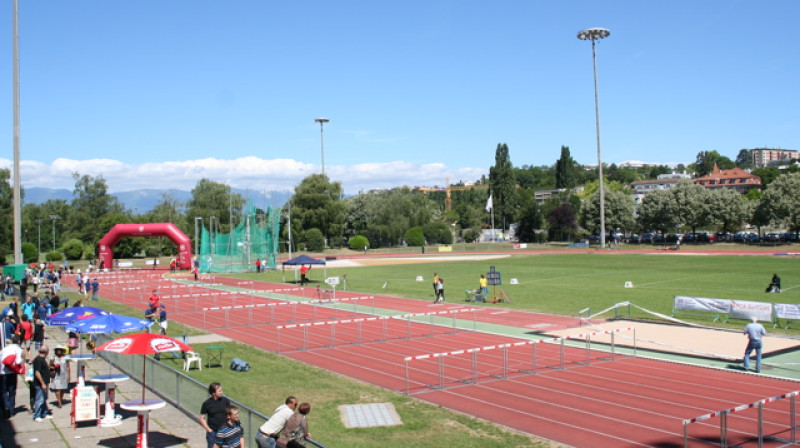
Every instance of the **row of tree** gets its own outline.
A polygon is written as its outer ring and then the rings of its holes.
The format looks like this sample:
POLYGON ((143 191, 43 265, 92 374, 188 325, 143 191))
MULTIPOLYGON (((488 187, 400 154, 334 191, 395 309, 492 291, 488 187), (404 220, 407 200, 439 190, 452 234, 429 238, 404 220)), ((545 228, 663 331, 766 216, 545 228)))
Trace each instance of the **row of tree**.
MULTIPOLYGON (((568 147, 561 146, 560 156, 552 166, 512 166, 508 145, 500 143, 495 150, 495 162, 488 175, 476 181, 490 188, 478 189, 463 188, 452 192, 452 210, 445 210, 446 191, 435 191, 426 194, 409 186, 345 197, 341 184, 321 174, 310 175, 299 183, 282 213, 281 236, 284 251, 290 236, 295 249, 345 246, 353 236, 364 236, 369 247, 385 247, 405 244, 450 243, 455 238, 473 242, 490 223, 487 201, 491 193, 496 228, 508 228, 511 223, 519 223, 518 236, 522 241, 538 241, 544 239, 572 239, 598 232, 599 218, 597 170, 584 168, 572 158, 568 147), (535 198, 535 190, 563 189, 541 205, 535 198), (586 187, 580 194, 573 191, 579 184, 586 187)), ((672 191, 650 193, 636 210, 626 186, 636 180, 651 179, 672 170, 667 166, 621 167, 612 164, 604 167, 606 182, 605 208, 606 228, 633 231, 644 229, 668 231, 681 227, 692 229, 713 227, 733 232, 747 222, 757 225, 782 222, 794 229, 798 229, 796 176, 781 174, 798 172, 796 164, 785 171, 772 167, 753 170, 767 187, 762 197, 761 190, 751 190, 745 197, 728 190, 710 191, 689 182, 679 183, 672 191)), ((213 226, 216 232, 226 233, 240 221, 245 199, 226 185, 206 179, 198 181, 188 202, 182 203, 167 193, 154 209, 141 214, 125 208, 108 190, 105 178, 74 173, 73 201, 51 200, 41 204, 24 204, 22 211, 23 241, 42 247, 42 251, 69 247, 72 254, 76 252, 76 241, 82 243, 82 256, 93 256, 96 242, 116 223, 171 222, 193 238, 196 225, 213 226)), ((12 193, 9 170, 0 170, 0 255, 10 254, 12 247, 12 193)), ((117 256, 173 254, 176 248, 166 239, 125 238, 114 248, 117 256)), ((683 168, 701 175, 710 172, 715 164, 722 169, 749 164, 750 159, 741 151, 735 162, 714 151, 699 152, 695 163, 683 168)))

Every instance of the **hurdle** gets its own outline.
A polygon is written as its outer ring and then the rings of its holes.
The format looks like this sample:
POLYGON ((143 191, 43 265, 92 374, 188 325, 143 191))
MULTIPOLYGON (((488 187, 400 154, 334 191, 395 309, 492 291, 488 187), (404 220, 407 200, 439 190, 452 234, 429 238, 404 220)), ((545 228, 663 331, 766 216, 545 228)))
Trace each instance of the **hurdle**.
MULTIPOLYGON (((322 302, 318 300, 300 301, 300 302, 287 301, 242 305, 220 306, 203 307, 201 310, 203 314, 203 329, 214 328, 233 328, 229 325, 223 325, 219 327, 209 327, 207 324, 207 315, 218 314, 222 312, 226 323, 230 322, 230 315, 231 311, 245 310, 248 311, 247 324, 241 326, 251 326, 262 323, 271 324, 277 323, 275 313, 278 307, 291 306, 291 314, 288 322, 295 324, 298 320, 297 306, 303 305, 317 305, 321 304, 326 305, 331 303, 330 300, 322 302), (263 322, 254 320, 253 310, 264 309, 269 311, 269 319, 263 322)), ((374 308, 374 296, 367 296, 365 297, 356 297, 336 299, 337 303, 353 302, 361 300, 373 300, 373 310, 374 308)), ((317 319, 317 306, 312 307, 312 317, 309 319, 317 319)), ((333 310, 337 319, 339 308, 334 307, 333 310)), ((238 294, 236 293, 222 293, 225 294, 238 294)), ((358 312, 353 311, 354 315, 358 312)))
POLYGON ((592 336, 610 335, 610 357, 597 357, 597 362, 612 362, 617 359, 614 334, 622 332, 632 332, 635 341, 635 327, 618 329, 536 340, 529 340, 436 353, 431 353, 404 357, 406 388, 406 395, 411 395, 411 382, 412 362, 422 366, 415 369, 422 380, 414 382, 424 385, 426 389, 443 390, 447 388, 446 379, 448 367, 457 373, 450 376, 454 379, 448 384, 478 384, 482 378, 493 379, 509 379, 511 370, 516 369, 515 377, 539 373, 539 365, 552 359, 555 363, 545 366, 554 370, 563 370, 567 368, 568 349, 579 349, 580 347, 568 344, 569 341, 585 340, 585 358, 577 358, 570 363, 583 366, 592 364, 592 352, 603 353, 599 350, 592 350, 591 346, 592 336), (542 344, 557 348, 557 353, 541 353, 537 347, 542 344), (483 355, 488 358, 488 362, 481 363, 478 358, 483 355), (527 346, 531 348, 530 354, 524 350, 527 346), (449 367, 446 360, 451 360, 449 367))
POLYGON ((311 336, 309 330, 320 327, 328 327, 328 336, 319 335, 318 340, 324 338, 328 343, 319 343, 319 347, 333 348, 344 345, 359 345, 364 343, 364 324, 380 323, 379 331, 373 332, 380 334, 375 338, 368 342, 384 342, 390 340, 389 322, 403 320, 406 324, 402 333, 395 332, 396 340, 405 339, 409 340, 416 336, 412 328, 412 322, 418 325, 425 324, 411 318, 429 317, 426 327, 429 331, 418 336, 423 337, 431 337, 436 335, 435 329, 442 326, 435 319, 450 315, 453 323, 451 327, 454 331, 458 328, 457 321, 458 316, 467 312, 473 312, 473 322, 478 308, 447 310, 429 313, 418 313, 396 316, 380 316, 294 324, 280 325, 275 327, 277 331, 276 353, 281 353, 281 335, 283 330, 302 329, 302 342, 294 347, 304 351, 310 349, 311 336), (347 327, 355 326, 355 334, 354 339, 336 338, 342 331, 337 332, 337 327, 347 327))
POLYGON ((795 445, 797 441, 796 434, 796 398, 800 391, 795 391, 780 395, 763 399, 750 403, 744 404, 731 408, 702 415, 694 418, 683 420, 684 438, 684 448, 688 448, 689 435, 688 434, 688 428, 690 424, 704 421, 716 417, 720 417, 720 423, 719 427, 720 435, 720 444, 721 448, 728 448, 728 416, 737 413, 756 408, 758 409, 757 426, 757 431, 758 447, 762 448, 764 440, 766 438, 785 443, 783 446, 795 445), (782 439, 775 436, 764 436, 764 418, 763 413, 765 404, 779 401, 785 399, 789 399, 789 439, 782 439))

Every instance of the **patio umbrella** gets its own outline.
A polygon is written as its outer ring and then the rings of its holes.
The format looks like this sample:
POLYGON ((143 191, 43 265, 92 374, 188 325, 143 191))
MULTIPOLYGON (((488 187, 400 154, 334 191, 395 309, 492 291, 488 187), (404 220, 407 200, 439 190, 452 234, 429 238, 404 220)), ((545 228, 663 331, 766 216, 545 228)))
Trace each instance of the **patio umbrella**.
POLYGON ((99 308, 88 306, 79 306, 65 309, 55 314, 51 315, 47 322, 50 325, 58 326, 70 324, 70 323, 95 318, 102 315, 110 314, 110 313, 99 308))
POLYGON ((124 315, 108 314, 104 314, 90 319, 78 320, 72 322, 66 325, 66 331, 71 331, 79 333, 94 334, 126 333, 130 332, 139 331, 150 327, 154 323, 146 319, 133 317, 124 315))
POLYGON ((192 348, 176 339, 165 336, 151 333, 137 333, 120 337, 107 342, 96 348, 97 351, 108 351, 123 354, 134 355, 138 354, 143 356, 142 387, 142 403, 145 402, 146 379, 145 356, 151 354, 178 351, 191 351, 192 348))

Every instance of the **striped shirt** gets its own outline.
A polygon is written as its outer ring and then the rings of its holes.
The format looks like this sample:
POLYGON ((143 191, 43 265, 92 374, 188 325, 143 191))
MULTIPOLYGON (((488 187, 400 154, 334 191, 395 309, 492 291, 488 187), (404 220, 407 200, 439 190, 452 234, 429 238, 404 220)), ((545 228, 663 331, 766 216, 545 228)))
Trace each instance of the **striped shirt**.
POLYGON ((239 448, 241 444, 243 429, 240 423, 236 422, 233 427, 228 423, 221 427, 216 434, 215 444, 222 448, 239 448))

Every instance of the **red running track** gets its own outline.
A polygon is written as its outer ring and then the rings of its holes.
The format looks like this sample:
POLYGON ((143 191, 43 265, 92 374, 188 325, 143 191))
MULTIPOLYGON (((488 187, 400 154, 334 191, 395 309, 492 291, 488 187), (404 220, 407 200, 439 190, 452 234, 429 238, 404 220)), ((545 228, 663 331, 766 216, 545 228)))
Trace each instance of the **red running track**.
MULTIPOLYGON (((800 385, 793 381, 642 358, 625 358, 613 362, 599 363, 566 369, 542 368, 536 374, 518 375, 504 379, 485 379, 476 384, 465 383, 456 387, 419 389, 415 397, 518 430, 578 447, 677 447, 683 445, 683 420, 800 389, 800 385)), ((287 352, 285 356, 399 392, 406 392, 404 357, 427 353, 449 351, 517 341, 513 338, 476 332, 450 332, 440 331, 431 336, 416 335, 410 339, 399 339, 330 348, 323 347, 287 352)), ((532 325, 574 326, 576 319, 519 312, 497 314, 490 308, 485 312, 476 314, 481 322, 485 318, 522 327, 532 325)), ((755 446, 757 409, 749 409, 728 416, 728 444, 734 446, 755 446)), ((259 332, 248 326, 217 329, 216 333, 273 352, 276 323, 258 323, 259 332)), ((788 438, 789 420, 789 400, 781 400, 764 406, 764 434, 788 438)), ((693 447, 719 446, 719 417, 689 425, 689 444, 693 447)), ((422 301, 376 296, 376 308, 394 309, 401 313, 430 311, 432 304, 422 301)), ((170 318, 199 328, 202 324, 198 311, 182 312, 179 306, 172 308, 170 318)), ((217 296, 218 303, 251 300, 253 304, 271 302, 263 297, 217 296)), ((143 308, 140 298, 126 294, 110 294, 110 298, 143 308)), ((249 289, 262 291, 286 286, 259 282, 249 285, 249 289)), ((157 280, 150 275, 144 275, 134 280, 142 287, 150 288, 157 280)), ((189 294, 207 293, 207 287, 191 285, 189 294)), ((783 444, 768 438, 763 446, 773 447, 783 444)), ((307 290, 297 295, 312 295, 307 290)))

